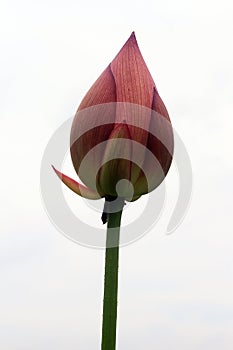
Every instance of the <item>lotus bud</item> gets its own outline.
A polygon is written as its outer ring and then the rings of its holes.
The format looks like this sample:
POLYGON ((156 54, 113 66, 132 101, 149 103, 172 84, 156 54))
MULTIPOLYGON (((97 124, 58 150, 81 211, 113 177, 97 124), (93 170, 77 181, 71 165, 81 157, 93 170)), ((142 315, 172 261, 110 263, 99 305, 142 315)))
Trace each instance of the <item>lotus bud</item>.
POLYGON ((153 190, 163 181, 171 165, 173 152, 173 131, 167 110, 158 93, 156 86, 141 54, 134 33, 130 37, 117 55, 92 86, 83 99, 74 118, 71 130, 70 143, 70 149, 73 165, 79 177, 85 186, 54 169, 63 182, 76 193, 88 199, 111 198, 118 197, 117 185, 122 179, 127 180, 121 192, 125 200, 132 201, 137 200, 140 196, 153 190))

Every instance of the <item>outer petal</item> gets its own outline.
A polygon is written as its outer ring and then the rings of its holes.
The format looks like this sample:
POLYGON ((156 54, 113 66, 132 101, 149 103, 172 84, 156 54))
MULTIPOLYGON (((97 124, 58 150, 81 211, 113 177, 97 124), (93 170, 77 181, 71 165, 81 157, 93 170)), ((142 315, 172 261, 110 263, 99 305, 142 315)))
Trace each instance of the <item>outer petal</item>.
POLYGON ((154 155, 158 162, 158 164, 152 164, 149 156, 149 152, 146 152, 145 160, 143 166, 144 172, 148 174, 148 179, 146 179, 144 174, 142 171, 136 184, 136 189, 137 193, 143 194, 148 192, 148 181, 149 179, 150 185, 149 191, 159 186, 165 177, 171 165, 174 146, 173 133, 172 127, 168 113, 166 108, 156 89, 154 89, 154 93, 152 107, 152 113, 150 127, 150 132, 148 136, 147 148, 154 155))
POLYGON ((156 137, 151 133, 149 134, 147 146, 157 158, 164 172, 165 177, 171 165, 174 148, 174 142, 173 131, 170 119, 166 108, 156 89, 155 88, 153 99, 152 109, 155 113, 152 112, 151 122, 150 126, 150 130, 156 130, 156 137))
POLYGON ((119 104, 117 107, 116 116, 116 122, 121 122, 124 120, 130 125, 132 120, 137 119, 138 128, 136 127, 129 126, 132 139, 141 143, 144 145, 147 143, 147 131, 150 121, 150 110, 153 99, 153 91, 155 84, 147 67, 139 49, 134 33, 130 37, 113 61, 112 60, 111 67, 116 84, 116 92, 117 102, 125 102, 133 104, 132 108, 137 109, 131 113, 125 109, 124 105, 119 104), (146 109, 140 109, 140 106, 148 107, 147 116, 145 112, 146 109))
POLYGON ((155 85, 150 73, 147 67, 139 49, 134 32, 133 32, 128 40, 122 48, 111 64, 111 67, 116 84, 116 90, 117 102, 127 102, 136 104, 151 108, 153 97, 153 89, 155 85))
POLYGON ((55 168, 53 165, 52 167, 58 176, 67 187, 68 187, 77 194, 85 198, 90 199, 99 199, 102 197, 96 192, 95 192, 88 188, 80 184, 71 178, 65 175, 56 169, 55 168))
POLYGON ((168 112, 165 105, 160 96, 156 88, 154 88, 153 93, 152 110, 153 110, 158 113, 166 119, 171 123, 168 112))
POLYGON ((114 126, 115 116, 115 104, 113 103, 109 105, 110 102, 116 102, 116 97, 115 82, 109 65, 106 70, 100 76, 87 93, 82 101, 76 114, 72 125, 70 143, 71 156, 74 167, 78 175, 87 186, 94 188, 92 182, 88 176, 94 167, 98 166, 101 162, 103 155, 96 153, 89 157, 87 168, 89 169, 89 173, 81 174, 79 172, 79 167, 85 155, 94 147, 100 143, 107 140, 114 126), (103 121, 102 125, 98 127, 94 127, 96 119, 100 123, 103 121))
POLYGON ((108 66, 92 86, 84 97, 79 106, 78 111, 96 105, 105 103, 116 102, 116 89, 115 82, 110 66, 108 66))

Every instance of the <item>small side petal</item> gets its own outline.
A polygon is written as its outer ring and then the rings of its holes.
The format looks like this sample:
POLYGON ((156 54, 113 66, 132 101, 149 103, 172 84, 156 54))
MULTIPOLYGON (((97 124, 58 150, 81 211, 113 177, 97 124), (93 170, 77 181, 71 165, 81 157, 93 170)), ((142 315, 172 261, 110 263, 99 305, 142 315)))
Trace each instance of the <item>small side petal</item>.
POLYGON ((98 193, 86 187, 69 177, 65 175, 59 171, 52 165, 52 167, 57 175, 67 187, 77 194, 87 199, 100 199, 101 197, 98 193))

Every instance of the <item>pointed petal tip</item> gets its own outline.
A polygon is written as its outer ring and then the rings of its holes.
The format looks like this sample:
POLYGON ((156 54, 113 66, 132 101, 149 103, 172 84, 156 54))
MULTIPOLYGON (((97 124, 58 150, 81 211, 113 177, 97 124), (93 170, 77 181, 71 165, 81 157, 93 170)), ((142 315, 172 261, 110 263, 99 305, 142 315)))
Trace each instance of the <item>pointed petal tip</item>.
POLYGON ((136 36, 134 31, 133 31, 130 36, 126 43, 129 42, 133 43, 137 45, 138 45, 137 42, 136 36))
POLYGON ((114 61, 119 54, 123 51, 125 47, 130 46, 135 46, 139 49, 135 34, 135 32, 133 31, 125 43, 122 47, 120 51, 119 51, 117 55, 113 61, 114 61))
POLYGON ((52 167, 54 171, 61 180, 62 180, 62 173, 55 168, 54 165, 51 164, 51 168, 52 167))

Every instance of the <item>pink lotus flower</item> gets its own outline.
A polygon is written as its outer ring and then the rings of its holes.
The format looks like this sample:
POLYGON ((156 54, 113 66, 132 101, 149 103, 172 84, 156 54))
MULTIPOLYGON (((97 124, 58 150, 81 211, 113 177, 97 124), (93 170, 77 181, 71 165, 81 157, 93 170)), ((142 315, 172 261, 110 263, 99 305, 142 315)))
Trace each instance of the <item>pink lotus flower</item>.
POLYGON ((79 177, 86 186, 83 185, 63 174, 54 168, 57 174, 66 185, 77 194, 90 199, 98 199, 102 197, 113 197, 117 195, 116 186, 119 180, 126 179, 134 186, 133 198, 129 196, 126 189, 124 196, 126 200, 135 200, 157 187, 163 180, 167 173, 171 164, 173 149, 173 132, 168 113, 164 104, 158 93, 155 84, 140 52, 134 32, 114 59, 100 76, 87 93, 83 99, 74 118, 71 131, 71 144, 70 148, 73 165, 79 177), (152 165, 151 154, 157 159, 157 165, 152 165), (137 149, 137 145, 143 146, 137 149))

